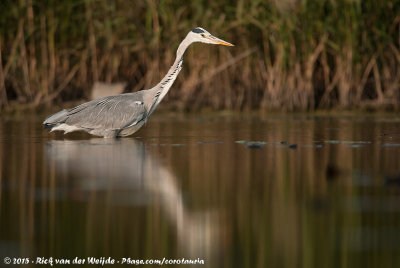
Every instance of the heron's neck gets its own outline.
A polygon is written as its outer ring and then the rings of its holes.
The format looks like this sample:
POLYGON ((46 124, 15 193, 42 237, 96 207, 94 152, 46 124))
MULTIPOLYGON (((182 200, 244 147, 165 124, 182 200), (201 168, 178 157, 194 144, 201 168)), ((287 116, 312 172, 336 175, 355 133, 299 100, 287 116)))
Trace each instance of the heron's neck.
POLYGON ((156 99, 154 104, 151 109, 151 113, 165 96, 171 87, 182 68, 183 60, 183 56, 187 48, 192 42, 186 38, 181 42, 181 43, 177 49, 176 58, 173 64, 163 79, 153 89, 155 92, 155 97, 156 99))
POLYGON ((177 49, 176 58, 173 64, 165 76, 160 82, 158 85, 162 88, 163 91, 168 91, 174 81, 182 68, 183 58, 183 56, 187 48, 191 43, 188 39, 189 38, 185 38, 181 43, 177 49))

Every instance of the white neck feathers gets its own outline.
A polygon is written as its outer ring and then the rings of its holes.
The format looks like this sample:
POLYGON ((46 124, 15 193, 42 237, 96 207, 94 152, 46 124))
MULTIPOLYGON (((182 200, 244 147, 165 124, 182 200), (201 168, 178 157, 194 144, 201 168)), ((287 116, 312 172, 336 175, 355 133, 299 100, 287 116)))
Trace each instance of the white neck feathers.
POLYGON ((187 47, 193 42, 187 38, 189 37, 186 37, 181 43, 177 49, 176 58, 173 65, 170 68, 166 75, 154 89, 156 90, 155 97, 156 98, 155 102, 152 106, 150 111, 150 115, 168 92, 175 80, 182 68, 183 60, 183 56, 187 48, 187 47))

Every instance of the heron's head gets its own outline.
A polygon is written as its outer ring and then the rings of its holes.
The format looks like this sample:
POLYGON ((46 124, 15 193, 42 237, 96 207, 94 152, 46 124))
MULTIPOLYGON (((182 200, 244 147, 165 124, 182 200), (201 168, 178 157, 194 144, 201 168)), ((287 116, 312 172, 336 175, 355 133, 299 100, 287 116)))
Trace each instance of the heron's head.
POLYGON ((194 42, 199 42, 211 44, 215 44, 229 46, 234 46, 234 45, 218 38, 212 35, 207 31, 204 29, 200 27, 198 27, 189 32, 188 37, 194 42))

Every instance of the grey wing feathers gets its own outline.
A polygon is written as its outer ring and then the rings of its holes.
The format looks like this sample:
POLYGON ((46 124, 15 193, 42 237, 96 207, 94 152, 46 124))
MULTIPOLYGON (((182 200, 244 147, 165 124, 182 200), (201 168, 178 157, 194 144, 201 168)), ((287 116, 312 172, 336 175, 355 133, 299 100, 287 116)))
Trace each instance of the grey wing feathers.
POLYGON ((85 103, 71 109, 62 111, 51 116, 45 120, 44 124, 59 124, 64 123, 71 126, 76 126, 81 128, 90 129, 119 130, 136 124, 142 120, 146 119, 147 112, 144 104, 141 95, 136 93, 130 93, 105 97, 85 103))

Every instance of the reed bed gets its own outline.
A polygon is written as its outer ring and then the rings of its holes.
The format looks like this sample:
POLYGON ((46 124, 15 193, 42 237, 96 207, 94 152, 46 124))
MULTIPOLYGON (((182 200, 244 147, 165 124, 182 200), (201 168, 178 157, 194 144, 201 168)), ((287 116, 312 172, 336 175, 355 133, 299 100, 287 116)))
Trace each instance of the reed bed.
POLYGON ((369 108, 398 110, 400 106, 399 82, 400 76, 400 1, 312 0, 224 1, 165 1, 79 0, 73 1, 1 0, 0 8, 0 110, 12 110, 20 108, 41 107, 73 100, 88 98, 94 81, 117 82, 124 81, 128 83, 127 91, 135 91, 152 87, 161 79, 173 61, 177 46, 189 30, 197 26, 202 26, 210 32, 235 44, 234 48, 212 48, 201 45, 193 46, 185 57, 184 69, 167 97, 169 108, 180 110, 198 110, 207 107, 216 110, 224 109, 243 110, 258 109, 262 111, 276 110, 285 111, 327 109, 348 109, 369 108))

